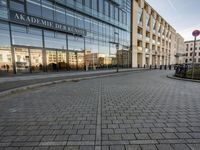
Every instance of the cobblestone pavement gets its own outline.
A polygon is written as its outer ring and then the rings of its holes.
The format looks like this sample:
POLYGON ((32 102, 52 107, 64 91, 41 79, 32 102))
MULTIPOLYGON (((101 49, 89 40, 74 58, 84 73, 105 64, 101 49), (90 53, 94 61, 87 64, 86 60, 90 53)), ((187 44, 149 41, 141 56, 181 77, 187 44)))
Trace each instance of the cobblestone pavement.
POLYGON ((158 71, 152 71, 135 73, 131 72, 120 76, 107 77, 77 82, 71 82, 44 87, 5 97, 0 99, 0 150, 81 150, 200 150, 200 84, 183 81, 174 80, 166 78, 166 75, 173 72, 158 71))

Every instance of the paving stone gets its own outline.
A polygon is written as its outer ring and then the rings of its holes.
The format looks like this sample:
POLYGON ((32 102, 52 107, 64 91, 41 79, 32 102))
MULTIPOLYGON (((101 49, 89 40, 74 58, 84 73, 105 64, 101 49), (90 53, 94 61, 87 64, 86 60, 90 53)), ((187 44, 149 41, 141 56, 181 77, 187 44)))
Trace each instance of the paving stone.
POLYGON ((110 146, 110 150, 125 150, 125 147, 122 145, 119 145, 115 146, 110 146))
POLYGON ((188 144, 188 145, 191 149, 192 150, 200 150, 200 144, 188 144))
POLYGON ((71 141, 80 141, 82 137, 81 135, 70 135, 68 140, 71 141))
POLYGON ((151 138, 147 135, 149 134, 135 134, 136 138, 140 140, 141 139, 149 139, 151 138))
POLYGON ((161 133, 151 133, 147 134, 149 135, 151 139, 164 139, 164 138, 161 133))
POLYGON ((178 137, 173 133, 162 133, 163 137, 167 139, 177 139, 178 137))
POLYGON ((138 145, 126 145, 126 150, 141 150, 141 147, 138 145))
POLYGON ((169 144, 158 144, 156 145, 158 150, 174 150, 172 146, 169 144))
POLYGON ((172 144, 172 147, 176 150, 190 150, 190 148, 185 144, 172 144))
POLYGON ((142 149, 143 150, 157 150, 156 146, 154 145, 140 145, 142 149))

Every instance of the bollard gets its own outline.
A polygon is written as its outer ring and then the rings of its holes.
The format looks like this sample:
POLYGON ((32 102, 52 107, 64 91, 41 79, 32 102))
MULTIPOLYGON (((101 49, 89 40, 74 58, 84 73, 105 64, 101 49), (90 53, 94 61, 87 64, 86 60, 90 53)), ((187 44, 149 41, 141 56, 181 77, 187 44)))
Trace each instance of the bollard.
POLYGON ((167 65, 166 66, 165 64, 164 69, 167 70, 167 65))
POLYGON ((140 65, 138 63, 138 68, 140 68, 140 65))
POLYGON ((157 65, 155 65, 155 69, 157 69, 157 65))
POLYGON ((150 64, 150 69, 152 69, 152 66, 150 64))

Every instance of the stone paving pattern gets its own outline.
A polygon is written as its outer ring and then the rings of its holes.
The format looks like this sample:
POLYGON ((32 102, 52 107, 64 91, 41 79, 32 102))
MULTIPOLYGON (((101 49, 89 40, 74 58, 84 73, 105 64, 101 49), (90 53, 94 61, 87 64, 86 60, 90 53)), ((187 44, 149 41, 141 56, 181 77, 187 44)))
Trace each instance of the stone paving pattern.
POLYGON ((11 95, 0 99, 0 150, 200 150, 200 84, 183 81, 174 80, 166 78, 166 75, 173 72, 158 71, 138 72, 132 72, 115 76, 82 81, 78 82, 71 82, 44 87, 11 95))

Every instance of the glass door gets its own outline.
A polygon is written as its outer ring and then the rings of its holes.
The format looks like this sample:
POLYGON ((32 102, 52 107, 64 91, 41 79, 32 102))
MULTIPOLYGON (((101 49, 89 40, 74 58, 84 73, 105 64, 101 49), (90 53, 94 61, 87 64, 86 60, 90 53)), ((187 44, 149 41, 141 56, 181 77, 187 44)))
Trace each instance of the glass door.
POLYGON ((43 59, 42 50, 40 49, 30 49, 30 53, 31 63, 31 68, 32 72, 39 72, 43 70, 43 59))
POLYGON ((14 48, 15 56, 16 72, 23 73, 30 72, 30 63, 29 52, 27 48, 14 48))
POLYGON ((47 69, 50 71, 57 71, 58 70, 57 65, 57 52, 54 50, 46 50, 46 55, 47 65, 47 69))

